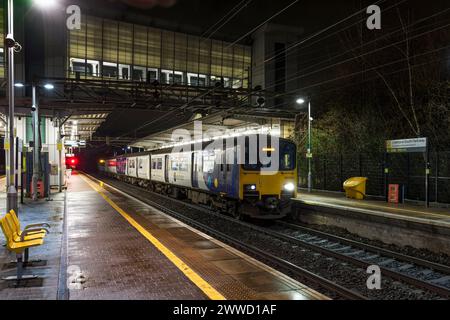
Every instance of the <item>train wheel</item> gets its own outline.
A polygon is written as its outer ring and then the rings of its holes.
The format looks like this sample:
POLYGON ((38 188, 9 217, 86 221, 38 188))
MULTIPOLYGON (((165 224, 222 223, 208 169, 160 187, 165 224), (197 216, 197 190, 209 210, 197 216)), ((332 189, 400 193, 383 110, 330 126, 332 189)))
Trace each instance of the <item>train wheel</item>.
POLYGON ((234 208, 232 215, 236 220, 244 221, 246 217, 246 216, 243 212, 243 207, 240 205, 236 205, 235 203, 234 208))

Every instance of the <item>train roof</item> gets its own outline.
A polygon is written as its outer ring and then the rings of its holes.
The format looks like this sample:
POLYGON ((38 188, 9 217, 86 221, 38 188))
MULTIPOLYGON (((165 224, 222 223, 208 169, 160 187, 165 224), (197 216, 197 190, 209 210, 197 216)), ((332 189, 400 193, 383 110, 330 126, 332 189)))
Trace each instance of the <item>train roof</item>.
MULTIPOLYGON (((155 150, 136 153, 125 154, 114 157, 108 158, 108 160, 120 158, 124 158, 137 157, 148 155, 154 155, 171 153, 173 151, 174 147, 169 147, 171 148, 166 148, 155 150)), ((195 146, 196 144, 198 149, 198 146, 199 142, 195 143, 192 143, 178 146, 179 149, 185 148, 190 146, 192 150, 196 150, 195 146)), ((202 150, 206 148, 207 146, 211 144, 212 141, 202 142, 202 150)), ((282 141, 284 141, 294 143, 292 140, 287 139, 283 138, 278 138, 282 141)), ((254 135, 248 135, 243 137, 245 137, 246 138, 254 135)), ((238 137, 233 138, 236 140, 237 138, 238 137)), ((224 141, 226 140, 225 138, 224 141)))

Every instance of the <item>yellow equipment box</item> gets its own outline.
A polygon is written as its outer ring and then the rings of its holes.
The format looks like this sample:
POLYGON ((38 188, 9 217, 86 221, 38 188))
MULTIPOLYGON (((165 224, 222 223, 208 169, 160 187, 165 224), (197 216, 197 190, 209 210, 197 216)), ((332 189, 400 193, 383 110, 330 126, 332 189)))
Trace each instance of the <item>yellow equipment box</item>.
POLYGON ((347 198, 362 200, 365 198, 366 194, 366 184, 368 180, 368 178, 364 177, 353 177, 344 182, 343 186, 346 193, 347 198))

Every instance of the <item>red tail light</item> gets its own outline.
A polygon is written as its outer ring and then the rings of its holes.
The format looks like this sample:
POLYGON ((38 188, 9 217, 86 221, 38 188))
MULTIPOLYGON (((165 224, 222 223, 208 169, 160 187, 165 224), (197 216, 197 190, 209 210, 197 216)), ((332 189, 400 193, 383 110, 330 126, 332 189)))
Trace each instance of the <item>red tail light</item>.
POLYGON ((75 157, 67 157, 66 160, 66 165, 70 166, 74 166, 78 164, 78 159, 75 157))

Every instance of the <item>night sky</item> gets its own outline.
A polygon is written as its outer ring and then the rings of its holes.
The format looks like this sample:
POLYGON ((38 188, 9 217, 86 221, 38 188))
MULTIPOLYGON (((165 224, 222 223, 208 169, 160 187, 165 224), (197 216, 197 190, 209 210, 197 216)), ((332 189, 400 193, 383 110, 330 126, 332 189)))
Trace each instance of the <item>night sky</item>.
MULTIPOLYGON (((100 14, 108 8, 117 12, 116 17, 123 16, 126 20, 127 16, 136 14, 141 16, 144 23, 152 24, 153 19, 166 21, 173 25, 172 27, 181 31, 185 28, 195 30, 200 34, 212 26, 226 14, 243 0, 228 0, 224 1, 210 0, 177 0, 174 5, 167 7, 156 6, 144 9, 142 4, 156 1, 158 0, 93 0, 87 1, 83 0, 79 2, 88 4, 96 14, 100 14)), ((384 23, 389 24, 389 14, 398 9, 402 12, 409 12, 413 17, 418 19, 435 11, 449 7, 449 0, 433 0, 429 1, 411 0, 383 0, 379 1, 349 0, 332 1, 328 0, 300 0, 282 14, 275 18, 270 22, 304 28, 306 34, 314 33, 374 3, 379 3, 382 10, 387 9, 396 4, 401 4, 387 12, 384 23)), ((253 0, 235 17, 214 35, 220 37, 235 39, 258 25, 293 2, 295 0, 253 0)), ((163 2, 171 2, 171 0, 159 0, 163 2)))

